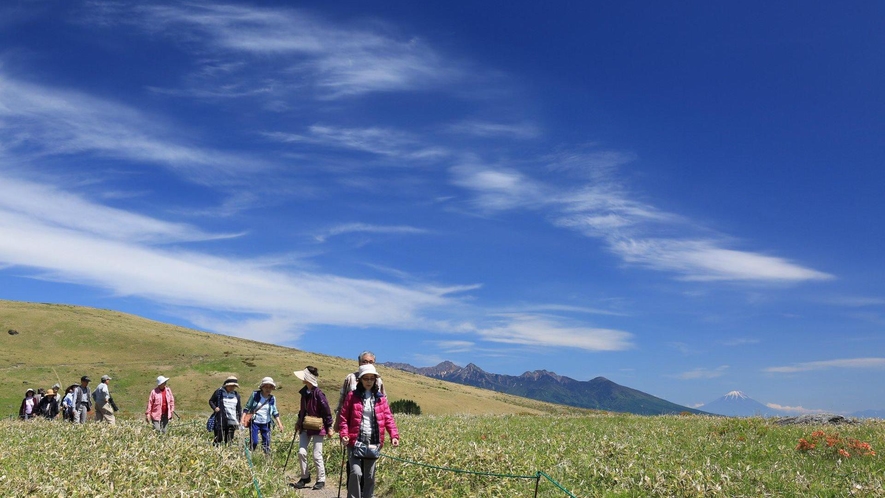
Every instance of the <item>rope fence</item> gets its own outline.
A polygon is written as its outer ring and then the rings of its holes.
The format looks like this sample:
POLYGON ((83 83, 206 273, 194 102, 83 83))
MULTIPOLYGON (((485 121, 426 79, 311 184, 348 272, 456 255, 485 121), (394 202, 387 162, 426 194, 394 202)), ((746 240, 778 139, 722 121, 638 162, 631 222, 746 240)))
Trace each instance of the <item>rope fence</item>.
POLYGON ((404 463, 442 471, 465 474, 494 477, 503 478, 535 480, 535 490, 534 494, 535 498, 538 496, 541 478, 543 477, 571 498, 578 498, 554 479, 543 471, 538 471, 533 475, 520 475, 489 472, 476 471, 431 465, 406 459, 383 453, 380 454, 384 457, 404 463))

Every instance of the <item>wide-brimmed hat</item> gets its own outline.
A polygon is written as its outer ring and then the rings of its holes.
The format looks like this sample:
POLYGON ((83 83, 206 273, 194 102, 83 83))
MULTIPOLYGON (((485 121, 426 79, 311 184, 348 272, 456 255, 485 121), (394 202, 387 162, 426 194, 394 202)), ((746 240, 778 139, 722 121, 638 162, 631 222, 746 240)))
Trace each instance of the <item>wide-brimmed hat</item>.
POLYGON ((381 378, 373 364, 366 364, 360 366, 358 372, 358 378, 362 378, 363 376, 368 374, 372 374, 376 376, 376 378, 381 378))
POLYGON ((238 381, 237 377, 233 376, 229 376, 224 382, 223 386, 227 386, 232 385, 236 387, 239 387, 238 381))
POLYGON ((318 386, 318 381, 316 376, 312 374, 309 370, 305 369, 301 371, 295 371, 294 374, 296 377, 303 381, 305 381, 316 387, 318 386))
POLYGON ((169 380, 169 378, 162 375, 161 375, 157 377, 157 386, 159 386, 165 383, 169 380))
POLYGON ((31 388, 29 388, 27 389, 25 394, 27 395, 27 393, 32 392, 30 393, 35 393, 35 390, 31 388))
POLYGON ((276 385, 272 377, 264 377, 260 382, 258 386, 260 388, 265 385, 270 385, 276 388, 276 385))
POLYGON ((53 389, 49 389, 45 394, 45 396, 54 396, 56 395, 56 391, 53 389))

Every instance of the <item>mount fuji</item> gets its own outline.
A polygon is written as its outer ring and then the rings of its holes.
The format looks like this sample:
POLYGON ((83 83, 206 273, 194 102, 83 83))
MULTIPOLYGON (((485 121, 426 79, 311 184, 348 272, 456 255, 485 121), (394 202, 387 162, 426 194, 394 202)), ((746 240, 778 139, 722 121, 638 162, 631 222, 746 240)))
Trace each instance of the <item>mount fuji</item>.
POLYGON ((783 414, 751 398, 740 391, 732 391, 712 402, 703 405, 697 408, 709 413, 722 415, 739 417, 762 416, 779 416, 783 414))

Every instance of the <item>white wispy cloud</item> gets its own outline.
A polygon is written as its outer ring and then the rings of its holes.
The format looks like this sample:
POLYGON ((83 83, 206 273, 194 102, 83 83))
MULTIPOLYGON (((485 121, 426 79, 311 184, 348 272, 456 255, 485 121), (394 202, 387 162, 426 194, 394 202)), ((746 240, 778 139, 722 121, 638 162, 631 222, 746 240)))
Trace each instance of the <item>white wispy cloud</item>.
POLYGON ((542 130, 536 125, 529 123, 517 123, 515 124, 468 120, 450 124, 446 129, 451 133, 467 135, 482 138, 504 138, 517 140, 538 138, 542 134, 542 130))
POLYGON ((388 225, 377 225, 361 223, 349 223, 332 227, 320 234, 314 236, 315 240, 322 242, 327 241, 330 237, 352 233, 396 234, 424 234, 429 233, 429 230, 410 226, 400 225, 386 226, 388 225))
POLYGON ((518 314, 510 316, 501 323, 495 325, 479 327, 475 332, 488 341, 510 344, 530 345, 552 347, 567 347, 576 348, 592 351, 622 351, 634 348, 632 340, 633 335, 628 332, 612 329, 595 328, 578 325, 571 325, 542 316, 527 314, 518 314))
POLYGON ((735 281, 776 281, 788 282, 793 281, 826 280, 833 278, 831 275, 797 265, 785 259, 762 254, 719 247, 714 241, 703 240, 641 239, 610 240, 611 249, 627 262, 659 270, 670 271, 681 274, 685 280, 704 281, 728 280, 735 281))
POLYGON ((818 361, 798 363, 788 366, 779 366, 766 368, 762 371, 773 373, 791 373, 832 369, 885 369, 885 358, 875 357, 869 357, 865 358, 855 358, 818 361))
POLYGON ((475 343, 471 341, 451 340, 447 341, 435 341, 432 343, 436 348, 442 352, 450 354, 459 353, 464 353, 474 351, 476 347, 475 343))
POLYGON ((805 408, 801 406, 793 406, 781 405, 773 403, 766 403, 766 406, 775 410, 782 412, 801 414, 826 413, 826 411, 821 409, 813 409, 805 408))
POLYGON ((853 308, 857 308, 885 306, 885 298, 865 296, 839 296, 822 300, 825 304, 853 308))
POLYGON ((696 368, 692 370, 673 375, 671 377, 683 380, 710 379, 720 377, 724 375, 730 367, 727 365, 723 365, 713 369, 703 368, 696 368))
POLYGON ((377 22, 343 28, 302 10, 286 8, 267 8, 238 5, 181 4, 162 6, 143 6, 133 9, 137 17, 124 22, 134 22, 147 31, 164 33, 200 54, 208 51, 214 55, 211 66, 194 75, 201 85, 193 85, 194 95, 213 93, 205 85, 218 89, 235 89, 231 92, 215 90, 217 96, 237 96, 248 94, 258 88, 273 93, 288 93, 305 86, 320 98, 333 99, 373 92, 408 91, 441 88, 462 78, 466 73, 459 65, 451 62, 416 37, 397 37, 389 34, 394 30, 377 22), (260 80, 250 76, 258 66, 263 69, 260 80))
POLYGON ((733 338, 735 339, 726 340, 722 342, 723 345, 731 347, 748 345, 759 344, 761 341, 755 338, 733 338))
POLYGON ((528 304, 516 307, 509 308, 501 310, 502 313, 528 313, 559 312, 619 316, 627 316, 628 314, 623 312, 597 308, 592 307, 547 303, 540 303, 538 304, 528 304))
POLYGON ((14 155, 19 162, 47 156, 86 154, 130 161, 125 167, 136 169, 146 164, 163 166, 190 181, 206 185, 226 185, 241 184, 241 179, 269 167, 264 161, 236 153, 220 151, 210 147, 195 146, 178 138, 188 134, 172 124, 128 106, 98 98, 80 92, 19 81, 0 72, 0 136, 5 144, 4 151, 7 156, 14 155))
POLYGON ((266 132, 262 134, 269 139, 284 143, 298 143, 365 152, 386 157, 416 160, 429 160, 438 159, 449 155, 449 151, 440 146, 428 145, 416 135, 398 130, 377 127, 361 128, 348 128, 326 125, 311 125, 303 134, 276 132, 266 132))
POLYGON ((452 183, 473 193, 472 205, 481 212, 490 213, 512 210, 532 210, 545 213, 554 225, 576 231, 605 241, 609 250, 629 264, 677 274, 682 280, 705 281, 796 282, 832 279, 832 275, 802 266, 780 257, 725 247, 726 242, 711 238, 699 238, 691 232, 701 232, 686 218, 660 210, 649 204, 631 199, 624 188, 614 181, 611 171, 599 173, 596 179, 577 187, 561 187, 537 180, 516 169, 474 162, 460 164, 449 169, 452 183))
POLYGON ((23 180, 0 173, 0 216, 18 225, 30 223, 73 230, 112 240, 143 243, 163 243, 211 240, 234 237, 242 234, 217 234, 207 233, 192 225, 165 221, 94 203, 50 185, 23 180))
POLYGON ((201 252, 152 246, 148 243, 203 239, 213 237, 189 226, 164 222, 93 204, 70 193, 17 181, 1 183, 0 198, 6 189, 18 186, 33 199, 18 206, 0 201, 0 264, 21 268, 36 278, 98 287, 122 296, 135 296, 181 309, 201 323, 218 327, 221 321, 212 321, 213 312, 240 316, 241 323, 232 318, 224 331, 243 330, 241 324, 265 335, 251 337, 277 340, 280 335, 318 324, 353 326, 383 325, 396 328, 421 325, 424 312, 441 307, 458 306, 447 294, 468 290, 471 286, 398 285, 378 280, 356 279, 325 273, 283 268, 260 260, 244 260, 201 252), (60 210, 75 209, 78 216, 68 216, 60 210))

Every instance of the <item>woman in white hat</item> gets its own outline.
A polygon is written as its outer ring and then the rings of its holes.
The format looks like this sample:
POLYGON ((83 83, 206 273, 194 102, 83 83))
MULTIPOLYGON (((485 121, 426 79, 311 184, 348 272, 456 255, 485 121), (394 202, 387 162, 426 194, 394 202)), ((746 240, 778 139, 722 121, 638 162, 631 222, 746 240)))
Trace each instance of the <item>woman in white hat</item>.
POLYGON ((301 396, 301 403, 297 421, 296 430, 300 432, 299 449, 298 453, 301 470, 301 479, 292 485, 296 488, 304 488, 311 480, 307 461, 308 447, 311 441, 314 443, 313 458, 317 472, 316 482, 312 489, 318 490, 324 488, 326 477, 323 456, 323 439, 332 435, 333 417, 326 396, 318 386, 318 369, 309 365, 302 371, 293 372, 303 382, 304 386, 299 392, 301 396), (311 427, 305 421, 309 416, 311 420, 322 419, 318 427, 311 427))
POLYGON ((251 450, 255 450, 258 444, 258 436, 261 435, 263 451, 266 455, 270 454, 271 431, 275 422, 280 431, 284 430, 275 401, 275 396, 271 393, 277 387, 272 377, 264 377, 259 384, 259 389, 253 392, 245 406, 241 425, 250 429, 251 450))
POLYGON ((215 391, 209 401, 209 405, 212 409, 215 417, 214 424, 214 445, 222 443, 229 444, 234 438, 236 431, 239 427, 243 411, 240 396, 237 390, 239 386, 237 377, 231 376, 226 379, 221 387, 215 391))
POLYGON ((37 414, 38 403, 35 397, 35 390, 31 388, 26 390, 25 397, 22 402, 19 413, 19 417, 24 420, 29 420, 34 418, 37 414))
POLYGON ((165 434, 168 423, 171 419, 175 410, 175 400, 171 389, 167 385, 169 378, 161 375, 156 378, 157 385, 155 389, 151 390, 149 397, 145 414, 145 418, 147 422, 152 424, 154 429, 163 434, 165 434))
POLYGON ((393 447, 399 446, 399 432, 386 398, 380 391, 378 384, 379 375, 373 364, 360 365, 358 372, 359 385, 352 391, 347 394, 338 420, 342 442, 349 447, 350 455, 348 466, 349 471, 347 489, 349 498, 370 498, 374 496, 375 478, 375 466, 385 439, 385 432, 389 433, 393 447))

